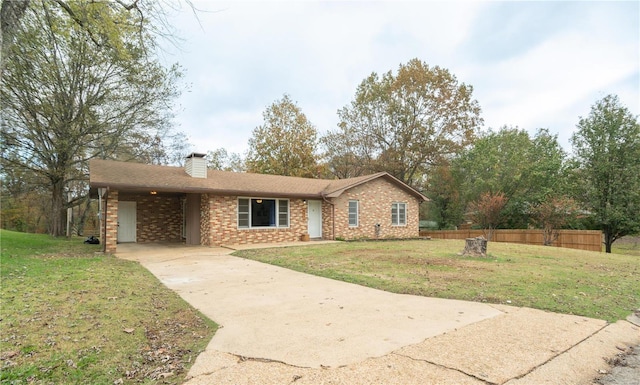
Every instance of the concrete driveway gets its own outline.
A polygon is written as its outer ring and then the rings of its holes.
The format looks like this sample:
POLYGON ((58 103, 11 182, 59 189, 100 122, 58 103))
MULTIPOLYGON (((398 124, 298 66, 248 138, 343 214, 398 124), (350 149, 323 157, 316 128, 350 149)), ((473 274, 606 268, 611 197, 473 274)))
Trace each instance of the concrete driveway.
POLYGON ((603 358, 612 357, 625 347, 640 344, 640 333, 637 326, 625 321, 609 324, 605 321, 522 308, 394 294, 297 272, 231 256, 229 249, 159 245, 124 244, 118 246, 118 257, 139 261, 166 285, 207 316, 221 325, 204 353, 200 355, 189 373, 188 385, 207 384, 318 384, 442 383, 459 384, 587 384, 608 366, 603 358))

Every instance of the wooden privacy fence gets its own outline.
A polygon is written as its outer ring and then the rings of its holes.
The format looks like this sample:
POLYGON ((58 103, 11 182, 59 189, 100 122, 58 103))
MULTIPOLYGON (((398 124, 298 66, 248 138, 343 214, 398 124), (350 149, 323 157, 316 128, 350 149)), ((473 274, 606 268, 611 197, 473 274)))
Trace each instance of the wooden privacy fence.
MULTIPOLYGON (((602 251, 602 232, 598 230, 559 230, 559 236, 552 246, 593 251, 602 251)), ((500 242, 517 243, 535 245, 543 245, 543 231, 535 229, 500 229, 493 232, 493 241, 500 242)), ((420 236, 427 236, 440 239, 463 239, 483 236, 483 231, 479 229, 475 230, 420 230, 420 236)))

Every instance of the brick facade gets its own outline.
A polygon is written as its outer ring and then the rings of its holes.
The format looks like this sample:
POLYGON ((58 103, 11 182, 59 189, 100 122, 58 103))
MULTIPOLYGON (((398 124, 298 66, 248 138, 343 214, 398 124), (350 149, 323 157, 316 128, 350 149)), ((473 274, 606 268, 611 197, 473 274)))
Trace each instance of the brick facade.
POLYGON ((323 239, 330 240, 334 240, 334 221, 333 223, 334 211, 335 209, 333 204, 329 201, 322 201, 322 235, 323 239))
MULTIPOLYGON (((379 178, 347 190, 338 197, 322 201, 322 239, 359 239, 410 238, 419 236, 419 202, 417 198, 383 178, 379 178), (391 225, 391 206, 393 202, 407 203, 407 224, 402 226, 391 225), (359 222, 357 227, 350 227, 348 223, 348 200, 357 200, 359 204, 359 222), (381 228, 377 234, 375 225, 379 223, 381 228)), ((238 229, 237 224, 238 196, 220 196, 209 194, 200 194, 200 244, 208 246, 261 243, 272 243, 298 241, 302 235, 307 233, 308 227, 307 202, 302 199, 289 199, 290 224, 289 228, 266 228, 238 229)), ((137 205, 137 242, 182 242, 183 210, 183 202, 185 195, 118 194, 118 191, 109 191, 106 206, 106 225, 102 239, 106 239, 105 251, 111 253, 116 252, 117 232, 118 200, 135 201, 137 205)))
POLYGON ((136 216, 137 220, 136 229, 136 242, 140 243, 153 242, 180 242, 182 239, 182 198, 179 196, 168 196, 144 194, 121 194, 119 199, 123 201, 136 201, 136 216))
POLYGON ((105 234, 102 238, 105 247, 104 251, 108 253, 115 253, 117 245, 118 217, 118 191, 113 191, 109 190, 106 197, 105 218, 105 225, 103 230, 105 234))
POLYGON ((202 245, 214 246, 240 244, 289 242, 299 240, 302 234, 307 233, 307 206, 301 199, 289 199, 290 223, 289 228, 275 228, 267 227, 263 228, 239 229, 237 225, 237 212, 238 196, 222 196, 208 195, 208 206, 202 218, 208 221, 209 226, 203 226, 211 230, 202 240, 202 245))
POLYGON ((384 179, 378 178, 367 183, 351 188, 338 197, 331 200, 335 207, 335 237, 349 240, 358 239, 410 238, 419 236, 419 202, 417 198, 384 179), (407 211, 406 226, 394 226, 391 222, 391 203, 407 203, 407 211), (348 220, 348 200, 357 200, 359 204, 358 227, 350 227, 348 220), (376 224, 380 224, 380 230, 376 235, 376 224))
POLYGON ((211 221, 211 213, 209 209, 209 194, 201 194, 200 207, 200 241, 201 245, 206 246, 212 246, 211 240, 212 234, 212 229, 210 225, 211 221))

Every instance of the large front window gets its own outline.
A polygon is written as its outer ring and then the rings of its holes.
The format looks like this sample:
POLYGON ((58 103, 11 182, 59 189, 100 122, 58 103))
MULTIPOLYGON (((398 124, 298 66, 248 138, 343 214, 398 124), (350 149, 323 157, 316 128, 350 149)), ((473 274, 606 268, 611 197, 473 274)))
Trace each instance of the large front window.
POLYGON ((284 227, 289 227, 289 201, 285 199, 246 198, 238 198, 238 228, 284 227))

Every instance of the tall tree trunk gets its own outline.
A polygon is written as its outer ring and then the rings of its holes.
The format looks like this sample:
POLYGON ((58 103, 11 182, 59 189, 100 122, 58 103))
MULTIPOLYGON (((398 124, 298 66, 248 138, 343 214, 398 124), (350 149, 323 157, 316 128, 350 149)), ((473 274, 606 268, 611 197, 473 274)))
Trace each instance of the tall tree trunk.
POLYGON ((605 245, 605 249, 606 253, 611 253, 611 247, 614 240, 613 236, 612 235, 609 230, 610 229, 606 229, 604 230, 604 234, 605 242, 604 240, 605 245))
POLYGON ((85 201, 85 206, 83 211, 81 207, 82 203, 78 205, 79 209, 79 218, 77 224, 77 235, 81 236, 84 235, 84 229, 87 218, 87 215, 90 210, 91 203, 91 199, 87 194, 85 201))
POLYGON ((64 191, 64 182, 60 179, 52 183, 52 197, 51 216, 50 235, 55 236, 61 236, 65 234, 63 223, 65 202, 64 191))

